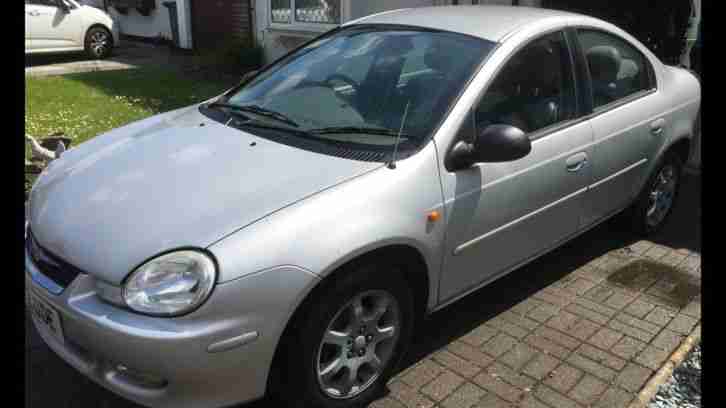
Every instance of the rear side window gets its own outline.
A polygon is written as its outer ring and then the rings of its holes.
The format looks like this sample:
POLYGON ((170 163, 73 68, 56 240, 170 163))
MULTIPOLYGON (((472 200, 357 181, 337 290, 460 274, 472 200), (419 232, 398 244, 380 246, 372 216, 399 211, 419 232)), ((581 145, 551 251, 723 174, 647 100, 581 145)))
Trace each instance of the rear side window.
POLYGON ((655 88, 652 67, 643 54, 633 46, 621 39, 611 34, 595 30, 578 30, 578 37, 587 61, 591 79, 595 109, 642 91, 646 91, 655 88))

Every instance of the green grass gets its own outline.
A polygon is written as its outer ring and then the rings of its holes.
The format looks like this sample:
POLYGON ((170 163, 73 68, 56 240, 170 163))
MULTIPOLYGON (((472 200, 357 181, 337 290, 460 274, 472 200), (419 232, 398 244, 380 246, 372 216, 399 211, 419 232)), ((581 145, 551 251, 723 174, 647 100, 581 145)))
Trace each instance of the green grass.
MULTIPOLYGON (((200 79, 161 69, 145 69, 96 72, 38 78, 26 77, 25 122, 25 133, 40 139, 60 131, 72 139, 71 147, 77 145, 104 132, 153 115, 197 103, 219 94, 234 85, 235 81, 200 79)), ((26 192, 34 178, 26 174, 26 192)), ((30 149, 26 142, 25 155, 29 159, 30 149)))
POLYGON ((149 116, 196 103, 217 95, 235 84, 233 83, 194 79, 174 72, 146 69, 148 70, 131 70, 96 72, 39 78, 26 77, 25 132, 35 137, 44 137, 57 132, 62 132, 73 139, 72 145, 76 145, 106 131, 149 116))

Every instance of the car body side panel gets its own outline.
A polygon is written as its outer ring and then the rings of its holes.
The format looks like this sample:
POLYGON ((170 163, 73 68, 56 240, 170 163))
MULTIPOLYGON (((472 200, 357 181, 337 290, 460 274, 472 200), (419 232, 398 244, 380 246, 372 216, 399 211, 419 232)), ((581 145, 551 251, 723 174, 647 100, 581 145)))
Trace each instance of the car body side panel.
POLYGON ((431 299, 435 299, 441 262, 441 247, 446 223, 445 216, 437 222, 427 221, 427 214, 432 211, 443 213, 442 195, 437 166, 436 147, 431 142, 417 154, 397 163, 394 170, 384 165, 351 181, 338 185, 281 210, 213 244, 208 248, 220 262, 220 280, 226 281, 277 265, 296 265, 324 277, 346 262, 373 250, 390 245, 407 245, 419 251, 426 263, 429 275, 431 299))

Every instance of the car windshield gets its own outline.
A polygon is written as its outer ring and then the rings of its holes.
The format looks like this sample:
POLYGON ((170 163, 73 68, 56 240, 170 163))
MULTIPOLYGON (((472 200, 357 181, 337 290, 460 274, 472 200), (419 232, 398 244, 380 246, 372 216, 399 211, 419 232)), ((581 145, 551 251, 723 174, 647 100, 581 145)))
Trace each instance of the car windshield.
POLYGON ((414 152, 427 141, 478 66, 494 47, 495 43, 461 34, 408 27, 379 26, 353 26, 322 37, 288 55, 247 83, 207 106, 246 119, 239 124, 246 131, 263 136, 273 135, 282 143, 295 144, 295 140, 305 139, 308 147, 313 142, 342 149, 363 150, 381 153, 368 156, 385 161, 385 153, 392 151, 400 133, 399 153, 414 152))

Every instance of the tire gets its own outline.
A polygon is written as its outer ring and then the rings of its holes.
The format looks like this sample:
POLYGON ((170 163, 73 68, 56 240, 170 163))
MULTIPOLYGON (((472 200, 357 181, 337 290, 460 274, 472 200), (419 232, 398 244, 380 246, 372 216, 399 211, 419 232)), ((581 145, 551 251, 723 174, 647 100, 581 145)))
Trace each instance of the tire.
POLYGON ((279 378, 276 384, 271 384, 273 397, 289 407, 342 408, 363 407, 382 395, 383 387, 394 372, 410 342, 413 328, 414 314, 412 293, 403 277, 396 269, 381 262, 368 262, 342 271, 342 278, 335 280, 321 292, 317 292, 299 321, 298 328, 293 330, 281 344, 284 357, 279 360, 286 366, 278 368, 279 378), (356 299, 361 299, 360 305, 364 315, 370 317, 376 309, 383 310, 383 300, 389 301, 386 310, 373 325, 370 320, 362 330, 359 323, 354 323, 354 309, 352 305, 356 299), (343 385, 358 365, 355 385, 349 388, 343 385), (324 370, 334 361, 342 362, 337 370, 324 370), (372 364, 373 353, 378 358, 380 369, 375 371, 372 364), (329 330, 333 330, 337 335, 326 337, 339 344, 324 341, 329 330), (392 331, 375 329, 397 328, 392 331))
POLYGON ((93 59, 104 59, 110 56, 113 48, 113 37, 109 30, 96 26, 89 29, 86 35, 84 44, 86 53, 93 59))
POLYGON ((670 215, 677 200, 680 187, 683 165, 681 159, 675 152, 671 151, 666 154, 651 176, 635 202, 631 208, 630 214, 633 229, 637 234, 645 236, 652 235, 658 232, 666 223, 670 215), (657 205, 655 204, 653 195, 659 185, 664 186, 663 177, 667 178, 670 173, 674 179, 673 187, 665 190, 661 188, 659 197, 664 199, 657 205), (651 213, 655 205, 656 211, 651 213))

